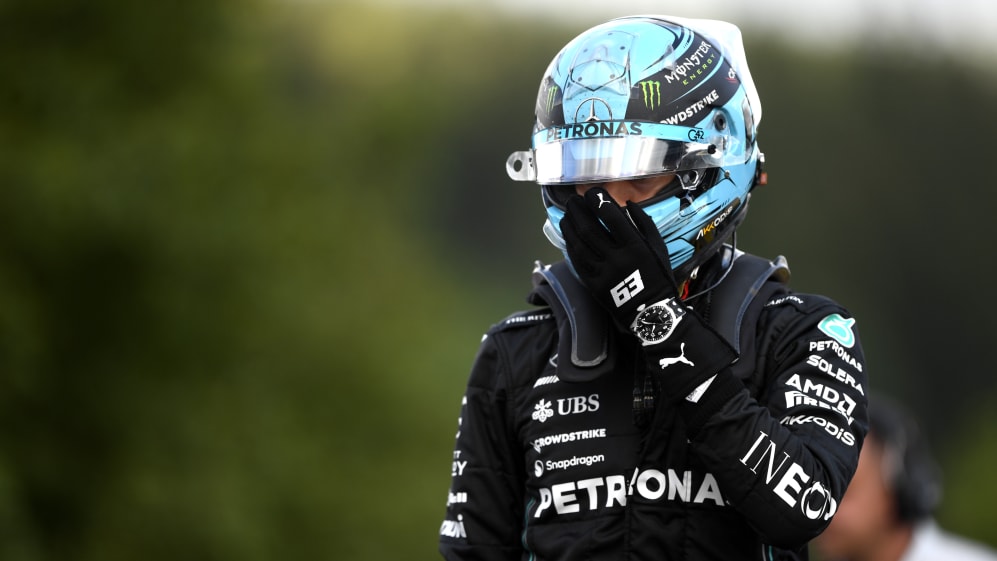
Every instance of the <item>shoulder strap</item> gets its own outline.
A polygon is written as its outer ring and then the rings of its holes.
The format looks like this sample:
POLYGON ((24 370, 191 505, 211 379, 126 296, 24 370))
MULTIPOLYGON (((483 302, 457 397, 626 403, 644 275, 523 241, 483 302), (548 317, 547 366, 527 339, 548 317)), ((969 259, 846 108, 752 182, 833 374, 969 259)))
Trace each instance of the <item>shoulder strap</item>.
MULTIPOLYGON (((558 376, 565 381, 574 382, 591 381, 614 367, 612 325, 606 313, 593 299, 571 270, 568 262, 562 261, 551 265, 544 265, 538 262, 533 272, 533 290, 529 300, 535 304, 546 304, 551 310, 559 330, 558 376)), ((721 283, 711 291, 712 299, 709 323, 741 354, 742 327, 749 331, 748 337, 753 336, 753 324, 742 325, 750 306, 769 280, 775 280, 772 289, 781 288, 790 279, 787 260, 781 256, 772 261, 738 251, 729 272, 721 283)))
POLYGON ((607 314, 591 296, 574 274, 565 260, 551 265, 544 265, 537 261, 533 274, 534 289, 530 297, 531 303, 538 304, 540 300, 549 307, 557 323, 559 333, 558 364, 558 375, 563 381, 574 382, 590 381, 613 369, 614 362, 611 351, 612 340, 611 334, 612 326, 607 314))
POLYGON ((779 286, 788 283, 790 273, 787 260, 782 256, 778 256, 774 261, 742 252, 738 252, 729 272, 721 283, 711 291, 712 297, 709 322, 734 348, 740 355, 741 351, 742 324, 750 305, 766 283, 771 280, 777 281, 779 286))

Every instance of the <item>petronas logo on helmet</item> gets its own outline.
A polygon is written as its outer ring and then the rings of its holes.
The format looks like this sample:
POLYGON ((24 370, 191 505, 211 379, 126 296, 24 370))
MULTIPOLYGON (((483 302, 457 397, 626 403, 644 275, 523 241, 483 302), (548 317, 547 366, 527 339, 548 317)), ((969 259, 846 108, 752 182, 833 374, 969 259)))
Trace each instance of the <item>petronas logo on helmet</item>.
POLYGON ((643 95, 644 102, 647 109, 652 110, 661 105, 660 81, 645 80, 645 81, 639 82, 643 95))

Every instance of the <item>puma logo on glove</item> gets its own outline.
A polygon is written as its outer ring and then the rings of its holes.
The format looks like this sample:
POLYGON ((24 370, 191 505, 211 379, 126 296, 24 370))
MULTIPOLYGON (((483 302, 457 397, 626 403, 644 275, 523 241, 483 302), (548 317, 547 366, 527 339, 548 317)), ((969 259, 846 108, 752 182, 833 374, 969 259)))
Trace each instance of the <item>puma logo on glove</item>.
POLYGON ((690 366, 696 366, 693 362, 685 357, 685 344, 683 341, 680 346, 680 356, 672 358, 667 357, 660 359, 659 364, 662 369, 675 364, 682 363, 686 364, 690 366))

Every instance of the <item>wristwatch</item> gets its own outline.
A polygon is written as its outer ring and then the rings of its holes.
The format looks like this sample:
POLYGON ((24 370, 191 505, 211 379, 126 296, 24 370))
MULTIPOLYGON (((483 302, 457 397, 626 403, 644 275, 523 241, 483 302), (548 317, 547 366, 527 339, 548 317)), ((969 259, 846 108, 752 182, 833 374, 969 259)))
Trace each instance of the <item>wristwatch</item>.
POLYGON ((631 325, 631 330, 642 342, 644 346, 656 344, 666 340, 672 333, 685 313, 684 308, 673 299, 669 298, 641 308, 634 321, 631 325))

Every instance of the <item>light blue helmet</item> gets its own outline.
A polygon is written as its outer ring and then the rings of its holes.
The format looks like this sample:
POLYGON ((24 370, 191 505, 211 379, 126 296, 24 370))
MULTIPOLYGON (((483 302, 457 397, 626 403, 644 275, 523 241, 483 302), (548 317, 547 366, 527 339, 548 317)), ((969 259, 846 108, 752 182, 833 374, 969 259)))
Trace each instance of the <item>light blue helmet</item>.
POLYGON ((744 217, 750 192, 756 183, 765 183, 755 132, 761 116, 760 102, 749 73, 738 28, 730 23, 659 16, 637 16, 615 19, 586 31, 567 44, 550 63, 539 89, 531 150, 513 152, 506 164, 511 179, 540 183, 548 217, 543 230, 553 245, 566 252, 559 225, 567 197, 575 193, 574 185, 674 173, 678 179, 650 200, 639 203, 654 220, 668 248, 677 279, 687 278, 727 240, 744 217))

